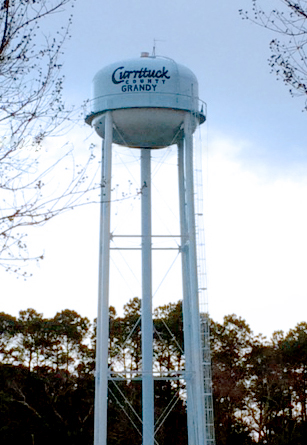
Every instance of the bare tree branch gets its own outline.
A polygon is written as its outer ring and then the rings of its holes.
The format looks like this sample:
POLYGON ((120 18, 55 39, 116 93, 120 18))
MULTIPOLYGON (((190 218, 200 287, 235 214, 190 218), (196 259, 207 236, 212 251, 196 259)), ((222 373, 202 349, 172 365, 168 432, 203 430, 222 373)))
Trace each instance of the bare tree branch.
MULTIPOLYGON (((94 159, 92 146, 84 165, 76 165, 71 149, 48 164, 42 147, 47 137, 58 135, 64 129, 73 124, 76 118, 76 112, 66 108, 63 98, 63 86, 64 78, 60 75, 61 69, 60 59, 63 53, 63 46, 69 37, 72 16, 70 12, 75 0, 0 0, 0 194, 1 198, 0 211, 0 265, 9 271, 20 272, 20 262, 24 263, 33 258, 28 251, 25 229, 30 226, 42 225, 55 216, 69 209, 86 202, 85 195, 88 191, 100 187, 95 182, 95 171, 89 171, 94 159), (52 186, 54 179, 65 169, 65 182, 61 188, 55 192, 52 186)), ((35 259, 42 259, 43 255, 39 254, 35 259)))
POLYGON ((302 96, 306 98, 305 105, 305 110, 307 110, 307 11, 307 0, 276 0, 268 6, 267 3, 264 8, 261 5, 261 0, 251 0, 252 4, 252 12, 240 10, 242 18, 247 19, 279 35, 279 37, 271 40, 270 47, 272 54, 269 60, 269 64, 272 71, 287 85, 292 96, 302 96))

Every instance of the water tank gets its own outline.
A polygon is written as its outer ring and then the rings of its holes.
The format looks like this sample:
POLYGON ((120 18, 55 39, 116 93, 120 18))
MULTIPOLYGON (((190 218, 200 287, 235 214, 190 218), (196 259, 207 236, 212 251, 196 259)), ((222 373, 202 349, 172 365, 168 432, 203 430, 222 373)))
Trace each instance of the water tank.
POLYGON ((86 122, 93 127, 100 137, 104 138, 104 130, 105 112, 112 111, 113 118, 113 141, 118 144, 138 148, 162 148, 177 142, 179 138, 185 114, 190 112, 195 117, 194 124, 205 122, 205 115, 199 104, 198 93, 198 82, 192 71, 170 59, 158 56, 150 56, 146 53, 142 53, 141 57, 133 59, 117 62, 105 67, 96 74, 93 80, 93 88, 90 113, 86 118, 86 122))

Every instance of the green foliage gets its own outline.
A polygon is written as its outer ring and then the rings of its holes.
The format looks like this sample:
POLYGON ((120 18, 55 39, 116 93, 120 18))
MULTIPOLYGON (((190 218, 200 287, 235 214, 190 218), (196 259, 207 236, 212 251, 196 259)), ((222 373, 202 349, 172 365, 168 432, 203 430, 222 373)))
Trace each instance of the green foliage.
MULTIPOLYGON (((47 445, 56 443, 66 445, 90 445, 93 441, 94 374, 95 362, 95 324, 71 310, 61 311, 52 318, 45 318, 33 309, 26 309, 16 318, 4 313, 0 313, 0 443, 47 445)), ((255 443, 270 445, 305 445, 307 432, 306 408, 307 362, 307 323, 300 323, 286 334, 281 331, 275 332, 270 341, 261 336, 255 336, 246 321, 235 315, 228 315, 221 324, 211 321, 211 334, 215 423, 217 445, 251 445, 255 443)), ((140 299, 134 298, 125 305, 122 316, 118 316, 113 306, 109 308, 110 344, 109 364, 111 371, 121 371, 125 380, 113 380, 109 381, 108 416, 108 445, 141 444, 141 381, 136 379, 141 372, 140 299)), ((176 373, 184 370, 182 307, 179 302, 158 307, 154 313, 154 372, 160 376, 165 375, 167 370, 176 373)), ((173 380, 155 380, 155 417, 157 425, 156 442, 172 445, 187 445, 185 383, 180 378, 173 380), (161 415, 173 400, 173 407, 165 421, 161 423, 161 415)))

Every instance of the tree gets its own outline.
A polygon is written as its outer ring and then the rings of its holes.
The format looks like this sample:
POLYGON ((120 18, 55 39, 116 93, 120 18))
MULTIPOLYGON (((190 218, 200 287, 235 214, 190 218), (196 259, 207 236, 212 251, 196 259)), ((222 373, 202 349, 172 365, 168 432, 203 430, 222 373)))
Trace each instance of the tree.
POLYGON ((288 371, 289 385, 291 388, 291 403, 296 419, 300 426, 300 429, 304 431, 305 437, 307 430, 307 322, 300 322, 294 329, 290 330, 281 345, 284 363, 288 371))
POLYGON ((86 347, 84 344, 82 349, 82 343, 85 339, 88 333, 90 326, 90 322, 86 317, 82 317, 74 311, 66 309, 56 314, 55 317, 51 320, 52 326, 52 330, 59 343, 59 347, 57 348, 56 359, 57 369, 59 365, 63 367, 65 364, 66 371, 68 372, 72 363, 74 369, 78 361, 83 358, 86 347))
MULTIPOLYGON (((60 60, 65 42, 68 38, 72 17, 67 10, 68 6, 74 7, 74 0, 0 0, 0 188, 1 192, 0 229, 0 264, 7 270, 17 271, 21 269, 15 263, 21 263, 30 258, 25 240, 25 227, 40 225, 61 212, 76 205, 80 198, 90 186, 87 180, 87 171, 92 155, 83 166, 76 166, 70 154, 66 153, 59 159, 42 167, 42 146, 47 137, 60 134, 60 130, 74 119, 71 110, 66 109, 63 99, 63 79, 60 60), (57 170, 61 164, 66 170, 66 182, 56 194, 49 184, 59 172, 57 170), (71 161, 68 168, 67 159, 71 161)), ((36 260, 42 258, 41 254, 36 256, 36 260)))
POLYGON ((17 333, 18 331, 17 339, 18 345, 17 352, 20 356, 19 361, 26 364, 26 365, 30 371, 35 366, 40 366, 44 355, 44 345, 45 341, 44 330, 44 322, 42 314, 37 313, 34 309, 27 309, 27 310, 19 312, 18 327, 17 333))
POLYGON ((17 366, 0 364, 0 439, 1 443, 17 444, 21 442, 27 444, 43 444, 50 445, 54 443, 61 445, 89 445, 93 443, 93 413, 94 391, 94 379, 93 375, 79 377, 65 372, 56 372, 51 369, 41 367, 34 372, 21 365, 17 366))
MULTIPOLYGON (((87 334, 91 327, 89 321, 73 311, 65 310, 58 313, 52 319, 44 318, 32 308, 20 312, 17 320, 8 314, 0 313, 0 339, 2 364, 0 362, 0 443, 23 443, 48 444, 55 443, 71 445, 92 443, 93 431, 94 374, 88 371, 84 358, 87 351, 87 334)), ((93 361, 94 355, 90 354, 93 361)))
POLYGON ((0 316, 0 361, 4 363, 10 363, 12 359, 12 355, 15 349, 13 343, 14 338, 16 334, 17 328, 17 323, 16 318, 1 311, 0 316))
POLYGON ((233 314, 225 317, 223 324, 211 322, 211 335, 213 387, 214 410, 215 416, 216 438, 218 443, 222 445, 227 445, 233 443, 246 445, 252 442, 247 425, 248 418, 244 413, 248 396, 247 380, 249 380, 248 365, 248 356, 253 347, 253 334, 247 322, 233 314))
MULTIPOLYGON (((31 308, 20 312, 18 319, 4 313, 0 315, 0 443, 56 443, 69 445, 90 444, 93 439, 94 375, 95 353, 92 346, 95 342, 95 324, 91 325, 87 319, 70 310, 61 311, 52 318, 45 318, 31 308)), ((300 323, 286 334, 281 331, 275 332, 269 342, 263 335, 254 336, 248 324, 236 315, 225 316, 222 324, 211 321, 213 370, 213 384, 215 400, 215 422, 218 445, 251 445, 256 443, 270 445, 306 444, 307 426, 307 323, 300 323)), ((139 320, 140 312, 140 300, 135 297, 124 306, 124 317, 119 317, 113 307, 109 307, 110 337, 110 370, 113 375, 109 382, 108 413, 108 443, 124 445, 141 442, 141 382, 137 375, 141 369, 139 320), (121 372, 116 377, 115 371, 121 372)), ((154 313, 154 371, 157 376, 164 376, 168 370, 175 373, 184 369, 182 307, 179 302, 157 307, 154 313)), ((174 380, 155 380, 155 400, 156 442, 182 445, 187 443, 185 382, 174 380)))
POLYGON ((263 8, 260 4, 260 0, 252 0, 252 13, 247 11, 239 10, 242 17, 248 19, 257 24, 277 34, 279 36, 271 40, 270 47, 272 54, 269 60, 269 63, 272 70, 289 88, 290 93, 294 96, 299 95, 306 97, 305 108, 307 111, 307 55, 306 51, 307 45, 307 0, 275 0, 273 6, 263 8))
MULTIPOLYGON (((172 303, 156 308, 154 312, 154 349, 155 365, 161 376, 165 373, 167 374, 170 371, 179 372, 184 370, 183 334, 183 325, 182 302, 180 301, 176 303, 172 303)), ((182 386, 182 382, 178 376, 177 387, 178 391, 182 386)), ((167 384, 171 383, 166 381, 167 384)))
POLYGON ((279 347, 268 344, 259 343, 255 344, 250 354, 249 367, 250 378, 249 387, 249 400, 246 411, 251 420, 251 427, 258 438, 259 443, 276 444, 276 435, 280 438, 291 439, 291 437, 287 437, 289 432, 287 426, 289 418, 289 401, 287 396, 289 393, 289 383, 283 365, 279 347))

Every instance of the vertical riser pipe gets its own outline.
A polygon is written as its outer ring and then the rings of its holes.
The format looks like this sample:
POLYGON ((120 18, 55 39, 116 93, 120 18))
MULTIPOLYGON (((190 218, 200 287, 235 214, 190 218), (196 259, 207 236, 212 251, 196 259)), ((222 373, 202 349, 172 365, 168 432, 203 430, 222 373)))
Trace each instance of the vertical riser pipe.
POLYGON ((153 329, 152 306, 152 262, 151 219, 151 153, 150 149, 141 149, 141 215, 142 237, 142 306, 141 319, 142 341, 142 394, 143 426, 143 445, 154 445, 154 396, 153 373, 153 329))

